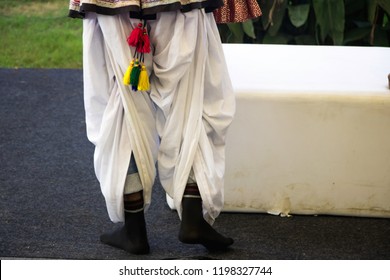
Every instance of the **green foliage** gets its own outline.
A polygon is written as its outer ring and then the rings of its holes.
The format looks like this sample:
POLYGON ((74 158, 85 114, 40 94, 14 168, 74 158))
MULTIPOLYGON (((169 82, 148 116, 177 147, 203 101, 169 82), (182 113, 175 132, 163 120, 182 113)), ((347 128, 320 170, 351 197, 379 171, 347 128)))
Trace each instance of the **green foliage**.
POLYGON ((316 29, 319 29, 320 39, 321 42, 325 42, 326 38, 329 36, 333 41, 335 45, 342 45, 344 37, 345 16, 344 1, 342 0, 330 0, 326 1, 320 0, 313 0, 312 2, 315 14, 316 20, 316 29))
POLYGON ((236 23, 219 26, 223 42, 230 43, 253 43, 276 44, 322 45, 382 46, 390 46, 390 0, 258 0, 263 13, 260 18, 241 23, 236 23))

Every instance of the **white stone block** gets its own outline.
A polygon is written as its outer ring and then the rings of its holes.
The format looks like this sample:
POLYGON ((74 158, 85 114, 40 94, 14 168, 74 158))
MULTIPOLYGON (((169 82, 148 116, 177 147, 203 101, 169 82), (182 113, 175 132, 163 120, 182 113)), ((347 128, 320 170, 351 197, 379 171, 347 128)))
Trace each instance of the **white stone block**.
POLYGON ((390 49, 371 47, 341 47, 269 45, 226 45, 224 49, 237 100, 237 111, 227 139, 225 190, 225 211, 258 212, 286 215, 293 214, 325 214, 380 217, 390 217, 390 93, 387 76, 390 72, 390 49))

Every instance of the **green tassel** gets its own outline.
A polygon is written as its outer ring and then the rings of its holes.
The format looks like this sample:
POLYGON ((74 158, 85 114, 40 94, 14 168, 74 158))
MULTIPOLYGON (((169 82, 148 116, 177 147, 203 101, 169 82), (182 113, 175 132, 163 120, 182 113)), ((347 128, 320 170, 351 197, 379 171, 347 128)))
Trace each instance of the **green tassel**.
POLYGON ((133 90, 136 91, 138 91, 137 90, 141 68, 139 62, 139 60, 137 59, 134 64, 134 66, 131 71, 130 76, 130 85, 131 85, 133 90))

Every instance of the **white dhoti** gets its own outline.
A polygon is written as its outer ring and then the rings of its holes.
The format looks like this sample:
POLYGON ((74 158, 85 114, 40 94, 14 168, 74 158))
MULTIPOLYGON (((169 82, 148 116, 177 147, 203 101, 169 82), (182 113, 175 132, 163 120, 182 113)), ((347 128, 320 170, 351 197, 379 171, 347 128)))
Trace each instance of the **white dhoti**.
POLYGON ((227 129, 231 122, 235 109, 235 100, 223 53, 219 34, 212 14, 197 9, 186 13, 176 12, 164 12, 157 15, 157 19, 148 22, 152 52, 145 57, 145 63, 150 74, 151 92, 133 92, 129 86, 123 85, 122 78, 132 58, 132 51, 125 40, 139 21, 129 18, 127 14, 112 16, 108 16, 91 13, 84 20, 83 44, 84 48, 84 91, 87 131, 88 139, 96 145, 94 159, 96 174, 105 198, 110 219, 114 222, 124 221, 123 200, 123 191, 130 159, 133 153, 142 184, 146 209, 151 201, 151 192, 156 174, 155 165, 158 160, 159 178, 167 194, 173 198, 176 208, 181 217, 181 201, 188 178, 192 169, 202 198, 205 219, 211 224, 223 208, 223 183, 225 164, 225 141, 227 129))

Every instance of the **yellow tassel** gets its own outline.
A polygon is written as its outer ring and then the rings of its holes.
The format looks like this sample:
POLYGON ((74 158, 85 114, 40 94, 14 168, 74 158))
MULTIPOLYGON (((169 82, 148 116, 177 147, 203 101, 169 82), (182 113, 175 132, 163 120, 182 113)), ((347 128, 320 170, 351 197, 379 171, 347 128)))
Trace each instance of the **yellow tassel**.
POLYGON ((124 75, 123 80, 123 84, 126 85, 130 85, 130 74, 132 69, 134 65, 134 60, 132 60, 124 75))
POLYGON ((136 88, 140 91, 146 91, 150 89, 150 86, 148 74, 146 68, 144 64, 142 64, 142 67, 140 75, 138 84, 138 88, 136 88))

